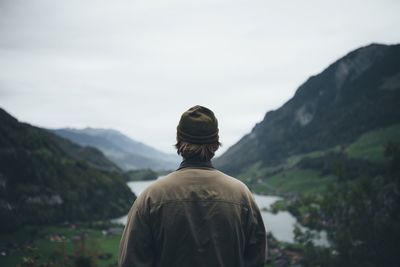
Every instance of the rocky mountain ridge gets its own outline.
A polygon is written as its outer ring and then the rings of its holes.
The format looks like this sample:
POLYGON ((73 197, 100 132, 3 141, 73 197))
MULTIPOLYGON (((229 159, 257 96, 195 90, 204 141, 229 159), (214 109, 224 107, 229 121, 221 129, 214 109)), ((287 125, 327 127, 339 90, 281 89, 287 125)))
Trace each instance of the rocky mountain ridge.
POLYGON ((265 167, 277 165, 288 157, 298 154, 347 145, 366 132, 389 126, 400 122, 400 110, 397 105, 400 101, 400 45, 391 45, 371 44, 371 45, 354 50, 331 65, 319 74, 311 77, 297 89, 295 95, 280 108, 276 110, 267 112, 263 120, 254 127, 250 132, 218 158, 215 161, 216 166, 231 174, 238 174, 256 164, 260 164, 265 167))

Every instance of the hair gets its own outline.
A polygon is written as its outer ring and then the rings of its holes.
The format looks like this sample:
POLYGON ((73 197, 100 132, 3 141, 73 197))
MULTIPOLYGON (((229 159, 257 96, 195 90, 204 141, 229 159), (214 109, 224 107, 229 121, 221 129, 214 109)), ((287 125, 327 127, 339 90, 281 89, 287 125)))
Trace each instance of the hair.
POLYGON ((212 159, 214 157, 215 153, 222 144, 218 141, 210 144, 194 144, 182 141, 177 138, 177 142, 175 146, 177 150, 177 154, 182 156, 185 159, 196 158, 204 161, 208 161, 212 159))

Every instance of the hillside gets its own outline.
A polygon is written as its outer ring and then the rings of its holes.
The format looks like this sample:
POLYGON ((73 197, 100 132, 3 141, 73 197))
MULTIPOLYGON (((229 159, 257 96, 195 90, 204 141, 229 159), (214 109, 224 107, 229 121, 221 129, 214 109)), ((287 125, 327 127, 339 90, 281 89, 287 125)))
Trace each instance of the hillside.
MULTIPOLYGON (((400 45, 385 45, 373 44, 353 51, 331 65, 321 73, 310 78, 298 88, 294 96, 280 108, 267 113, 262 121, 255 126, 250 133, 229 149, 220 157, 215 160, 215 165, 228 173, 240 176, 254 184, 260 184, 264 187, 279 187, 292 179, 295 184, 303 180, 305 188, 314 187, 314 182, 318 180, 318 185, 329 184, 335 175, 332 169, 328 172, 321 172, 321 168, 305 164, 305 159, 339 158, 344 162, 351 160, 357 160, 359 165, 369 165, 358 161, 367 161, 381 158, 384 145, 388 142, 398 142, 400 138, 400 128, 392 127, 400 122, 400 110, 397 105, 400 101, 400 45), (375 140, 371 143, 360 140, 362 135, 369 136, 375 136, 375 140), (380 135, 375 132, 385 132, 387 135, 380 135), (359 151, 364 148, 364 152, 359 151)), ((294 185, 295 190, 299 190, 299 185, 294 185)), ((289 186, 286 190, 291 191, 289 186)))
POLYGON ((41 133, 47 138, 58 145, 67 155, 74 159, 79 161, 83 161, 87 162, 91 166, 101 170, 110 171, 122 171, 115 163, 110 160, 98 149, 94 147, 86 146, 81 146, 69 140, 47 132, 46 130, 41 133))
POLYGON ((32 224, 45 224, 68 221, 72 222, 110 218, 120 216, 126 213, 135 197, 125 183, 116 166, 104 157, 100 151, 92 148, 82 148, 45 130, 18 121, 1 108, 0 111, 0 210, 1 218, 0 231, 16 228, 23 225, 32 224))
POLYGON ((169 170, 176 169, 179 163, 179 159, 178 156, 164 153, 142 143, 136 141, 115 130, 109 129, 102 129, 90 128, 80 129, 65 128, 61 129, 50 130, 56 134, 83 146, 89 146, 94 147, 100 150, 111 160, 121 168, 125 170, 142 169, 150 168, 154 170, 169 170))

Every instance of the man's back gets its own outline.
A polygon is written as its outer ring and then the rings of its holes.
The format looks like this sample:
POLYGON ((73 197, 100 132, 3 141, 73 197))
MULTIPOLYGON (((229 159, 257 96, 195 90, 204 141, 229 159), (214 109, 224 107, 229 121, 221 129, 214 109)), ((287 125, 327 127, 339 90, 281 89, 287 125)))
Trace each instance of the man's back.
POLYGON ((156 182, 141 194, 130 211, 127 226, 121 244, 120 266, 226 266, 230 267, 241 266, 263 266, 265 255, 265 230, 260 213, 249 190, 243 183, 212 168, 192 167, 187 167, 174 172, 156 182))
POLYGON ((183 113, 177 126, 176 145, 177 153, 182 156, 183 160, 178 170, 157 181, 142 193, 135 202, 128 215, 128 220, 121 241, 119 263, 121 267, 195 267, 199 266, 210 267, 243 267, 252 266, 263 267, 266 251, 266 234, 260 212, 248 188, 241 182, 214 169, 211 162, 216 150, 220 147, 218 121, 213 112, 205 107, 196 105, 183 113))

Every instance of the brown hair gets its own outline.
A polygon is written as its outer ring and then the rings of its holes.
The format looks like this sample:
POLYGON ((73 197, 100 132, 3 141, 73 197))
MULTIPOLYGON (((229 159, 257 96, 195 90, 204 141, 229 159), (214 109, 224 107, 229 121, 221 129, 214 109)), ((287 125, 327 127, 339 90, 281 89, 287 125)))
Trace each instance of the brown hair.
POLYGON ((209 144, 194 144, 182 141, 178 139, 176 144, 175 145, 175 146, 177 150, 177 154, 182 156, 184 159, 195 158, 205 161, 209 161, 210 160, 214 157, 215 153, 221 145, 221 143, 220 142, 216 142, 209 144))

